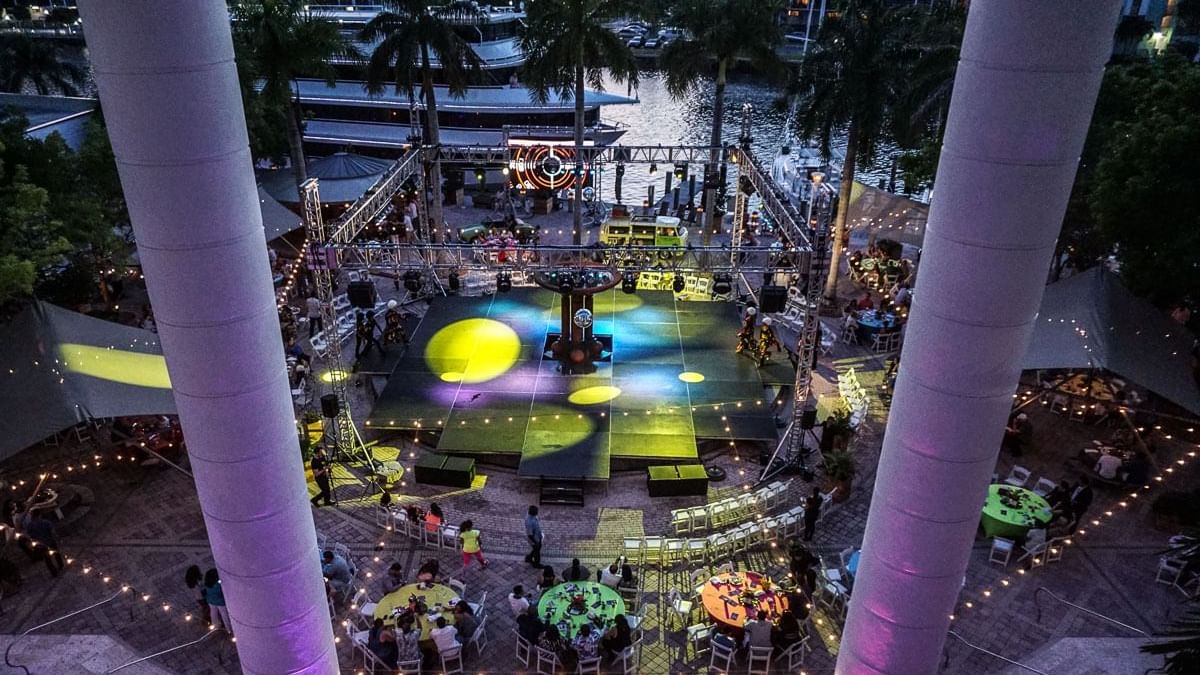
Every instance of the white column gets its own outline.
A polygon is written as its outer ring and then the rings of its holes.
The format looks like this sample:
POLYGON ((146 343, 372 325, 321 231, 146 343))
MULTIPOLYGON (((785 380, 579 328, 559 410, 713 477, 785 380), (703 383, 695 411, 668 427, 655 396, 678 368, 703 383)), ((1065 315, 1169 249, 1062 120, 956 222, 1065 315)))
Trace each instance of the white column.
POLYGON ((924 245, 919 281, 878 471, 847 625, 838 660, 837 673, 907 675, 935 673, 963 579, 1027 345, 1112 40, 1120 0, 974 0, 970 8, 924 245))
POLYGON ((226 3, 218 0, 86 0, 80 3, 87 43, 173 387, 211 545, 234 624, 241 667, 250 674, 338 673, 338 665, 317 555, 316 542, 284 366, 284 356, 236 72, 226 3))

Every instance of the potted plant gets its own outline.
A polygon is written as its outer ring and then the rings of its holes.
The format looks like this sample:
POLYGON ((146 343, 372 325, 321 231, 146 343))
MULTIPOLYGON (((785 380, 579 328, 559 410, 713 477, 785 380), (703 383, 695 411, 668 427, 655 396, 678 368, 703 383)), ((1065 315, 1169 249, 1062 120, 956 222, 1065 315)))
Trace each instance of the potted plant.
POLYGON ((845 450, 854 432, 850 422, 850 411, 843 405, 833 411, 822 425, 822 433, 820 443, 821 452, 827 454, 834 451, 845 450))
POLYGON ((853 478, 856 472, 856 462, 854 457, 850 452, 843 450, 837 450, 824 454, 824 469, 827 481, 825 492, 835 489, 833 500, 838 503, 848 498, 852 485, 853 478))

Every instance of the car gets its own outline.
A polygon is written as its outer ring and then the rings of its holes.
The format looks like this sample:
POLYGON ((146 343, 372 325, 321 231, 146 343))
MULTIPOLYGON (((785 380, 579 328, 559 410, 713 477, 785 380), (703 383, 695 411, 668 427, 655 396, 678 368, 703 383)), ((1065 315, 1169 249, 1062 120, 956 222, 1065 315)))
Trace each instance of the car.
POLYGON ((647 39, 643 42, 641 46, 646 49, 654 49, 660 46, 660 38, 655 36, 647 39))
POLYGON ((645 30, 640 28, 633 28, 627 27, 616 31, 616 34, 620 37, 628 39, 642 36, 645 32, 645 30))
POLYGON ((627 41, 627 46, 631 48, 640 48, 645 40, 645 36, 639 36, 631 39, 627 41))

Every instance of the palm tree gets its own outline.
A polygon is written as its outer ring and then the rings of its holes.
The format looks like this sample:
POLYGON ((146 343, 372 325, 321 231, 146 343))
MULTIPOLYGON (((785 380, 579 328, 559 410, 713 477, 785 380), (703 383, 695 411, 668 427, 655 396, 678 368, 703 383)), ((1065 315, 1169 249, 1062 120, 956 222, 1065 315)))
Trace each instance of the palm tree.
MULTIPOLYGON (((928 10, 883 0, 847 0, 842 12, 826 17, 813 49, 809 52, 794 88, 800 97, 797 118, 798 135, 806 141, 816 140, 825 156, 831 156, 833 140, 844 129, 846 133, 846 145, 833 238, 834 243, 824 295, 828 303, 836 303, 839 260, 846 233, 846 222, 856 168, 874 163, 878 142, 885 137, 895 137, 901 128, 910 133, 914 126, 908 118, 920 110, 935 110, 937 106, 913 100, 910 78, 931 50, 931 46, 912 43, 913 13, 928 10)), ((929 88, 926 95, 935 99, 948 93, 949 86, 929 88)))
POLYGON ((638 80, 637 64, 627 44, 607 27, 608 22, 615 18, 636 14, 639 4, 633 0, 531 0, 526 4, 527 28, 521 40, 527 59, 522 73, 535 101, 544 104, 552 91, 564 98, 573 98, 575 107, 574 134, 576 169, 573 216, 573 242, 578 245, 582 240, 583 148, 584 136, 585 84, 602 91, 606 69, 615 81, 636 85, 638 80))
POLYGON ((253 85, 261 87, 260 95, 265 103, 285 111, 288 145, 294 177, 298 187, 307 177, 298 95, 293 96, 293 84, 298 77, 307 76, 323 79, 330 88, 336 83, 336 73, 329 60, 337 57, 359 59, 358 52, 354 45, 339 32, 337 24, 308 10, 303 0, 256 0, 235 4, 233 10, 233 28, 235 49, 242 72, 253 85))
POLYGON ((16 93, 22 92, 28 84, 39 94, 46 95, 57 92, 67 96, 77 96, 86 83, 87 77, 84 69, 66 60, 57 44, 50 40, 36 40, 22 34, 7 34, 0 37, 0 90, 16 93))
MULTIPOLYGON (((383 5, 387 8, 371 20, 361 32, 360 39, 369 42, 378 42, 367 62, 366 78, 368 91, 379 94, 389 84, 394 84, 397 92, 404 91, 413 99, 418 71, 421 93, 425 104, 424 131, 426 144, 437 146, 440 142, 437 104, 433 81, 433 64, 435 57, 451 95, 461 97, 467 89, 470 73, 479 69, 480 59, 466 42, 455 30, 456 26, 468 25, 479 20, 483 14, 476 3, 459 0, 432 2, 425 0, 387 0, 383 5)), ((433 241, 439 241, 443 225, 441 163, 435 154, 428 171, 432 192, 430 233, 433 241)))
MULTIPOLYGON (((785 8, 782 0, 683 0, 670 11, 673 23, 684 31, 685 37, 669 44, 661 53, 660 64, 665 73, 668 92, 675 98, 682 98, 695 88, 705 86, 696 73, 707 72, 714 61, 716 65, 710 146, 715 148, 721 145, 724 110, 724 95, 728 72, 738 59, 745 58, 758 71, 771 76, 786 74, 787 68, 775 51, 783 38, 783 28, 774 18, 785 8)), ((713 200, 715 190, 706 187, 703 207, 707 218, 714 216, 713 200)), ((721 159, 719 151, 713 151, 705 173, 708 177, 721 159)), ((705 244, 709 239, 713 228, 705 227, 703 233, 705 244)))

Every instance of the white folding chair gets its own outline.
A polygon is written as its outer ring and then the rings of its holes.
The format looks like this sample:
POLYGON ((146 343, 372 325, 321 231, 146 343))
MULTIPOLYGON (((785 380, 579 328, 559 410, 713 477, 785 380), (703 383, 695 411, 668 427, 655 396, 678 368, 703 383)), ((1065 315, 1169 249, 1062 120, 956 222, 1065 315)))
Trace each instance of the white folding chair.
POLYGON ((377 603, 371 601, 368 592, 367 588, 359 588, 352 598, 350 610, 357 610, 357 617, 366 623, 373 621, 375 611, 377 607, 377 603))
POLYGON ((664 554, 665 538, 660 536, 648 536, 643 539, 642 550, 643 548, 643 562, 647 564, 663 565, 664 561, 664 554))
POLYGON ((1010 471, 1009 476, 1003 480, 1006 484, 1018 487, 1024 487, 1031 476, 1031 470, 1019 465, 1014 465, 1010 471))
POLYGON ((687 626, 694 605, 692 601, 684 600, 680 592, 675 587, 669 590, 669 606, 672 612, 679 620, 681 626, 687 626))
POLYGON ((466 595, 466 583, 456 578, 450 577, 446 584, 456 591, 460 599, 465 599, 466 595))
POLYGON ((694 655, 698 655, 703 651, 707 650, 708 646, 702 646, 709 642, 711 626, 705 623, 690 626, 686 628, 687 641, 693 648, 694 655))
POLYGON ((422 663, 421 659, 415 659, 413 660, 397 662, 397 668, 396 675, 421 675, 421 669, 422 663))
POLYGON ((640 537, 627 537, 623 539, 623 553, 627 560, 639 565, 643 563, 644 540, 640 537))
POLYGON ((662 560, 664 565, 668 567, 676 563, 681 561, 684 557, 687 544, 687 540, 680 538, 671 538, 666 540, 662 548, 662 560))
POLYGON ((599 657, 588 659, 579 659, 576 672, 579 675, 600 675, 601 658, 599 657))
POLYGON ((535 672, 539 675, 556 675, 558 668, 558 659, 556 653, 538 646, 534 646, 536 658, 535 672))
POLYGON ((747 671, 749 675, 769 675, 771 655, 773 651, 773 647, 767 646, 750 646, 748 652, 748 666, 747 671))
POLYGON ((439 655, 442 667, 441 675, 450 675, 464 672, 462 647, 456 647, 449 649, 440 651, 439 655))
POLYGON ((469 646, 473 646, 476 649, 477 655, 481 656, 488 643, 488 639, 486 630, 487 620, 485 616, 479 623, 470 639, 469 646))
POLYGON ((1184 571, 1184 564, 1176 558, 1160 557, 1155 579, 1156 583, 1168 584, 1179 588, 1179 582, 1184 571))
POLYGON ((731 673, 734 660, 734 650, 718 642, 710 642, 710 661, 709 666, 710 672, 731 673))
POLYGON ((459 526, 453 525, 444 525, 439 528, 441 537, 440 548, 458 551, 461 549, 461 543, 459 526))
POLYGON ((1048 541, 1044 555, 1044 562, 1049 563, 1057 562, 1061 561, 1065 546, 1064 542, 1067 537, 1056 537, 1048 541))
POLYGON ((515 647, 515 655, 517 660, 528 669, 532 650, 532 646, 530 642, 526 640, 518 633, 514 630, 514 637, 516 638, 515 647))
POLYGON ((1014 541, 999 537, 994 537, 992 546, 989 557, 989 562, 994 563, 998 563, 1006 567, 1009 563, 1014 547, 1014 541))
POLYGON ((691 571, 690 576, 690 586, 693 591, 693 597, 699 599, 710 576, 707 570, 702 568, 691 571))
POLYGON ((1034 493, 1040 496, 1045 497, 1057 487, 1057 483, 1043 477, 1038 479, 1033 488, 1034 493))
POLYGON ((708 509, 704 506, 690 508, 687 511, 690 517, 690 531, 693 533, 706 531, 709 527, 708 516, 708 509))
POLYGON ((638 645, 635 643, 621 652, 618 658, 621 664, 620 675, 637 675, 639 667, 639 656, 638 645))
POLYGON ((808 649, 808 636, 804 636, 801 640, 793 644, 776 657, 776 661, 786 661, 788 672, 795 673, 803 666, 806 653, 808 649))

